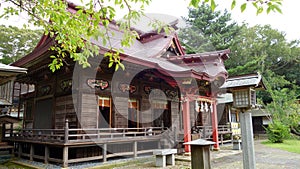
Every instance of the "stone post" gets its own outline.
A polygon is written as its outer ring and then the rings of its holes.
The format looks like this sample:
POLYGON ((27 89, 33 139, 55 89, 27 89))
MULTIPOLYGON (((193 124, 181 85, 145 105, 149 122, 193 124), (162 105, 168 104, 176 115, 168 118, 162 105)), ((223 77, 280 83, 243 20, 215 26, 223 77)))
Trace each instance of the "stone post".
POLYGON ((256 164, 255 160, 254 145, 253 137, 252 118, 251 114, 248 110, 247 112, 244 112, 240 113, 240 119, 242 138, 242 142, 243 160, 243 168, 246 169, 254 169, 256 168, 255 164, 256 164))

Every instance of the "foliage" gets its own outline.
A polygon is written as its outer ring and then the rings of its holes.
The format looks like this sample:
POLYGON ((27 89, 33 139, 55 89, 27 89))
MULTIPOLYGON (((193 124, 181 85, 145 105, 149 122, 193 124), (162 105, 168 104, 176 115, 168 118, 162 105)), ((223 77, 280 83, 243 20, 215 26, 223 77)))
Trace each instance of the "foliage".
POLYGON ((289 140, 285 140, 283 143, 279 144, 275 144, 268 141, 262 142, 262 144, 266 145, 273 148, 276 148, 288 151, 289 152, 300 154, 300 140, 294 139, 287 139, 289 140))
POLYGON ((212 11, 211 7, 205 4, 203 4, 196 9, 190 8, 189 13, 187 18, 183 18, 189 26, 186 28, 181 29, 179 33, 179 37, 183 44, 186 48, 188 53, 195 53, 226 49, 230 47, 233 43, 233 38, 238 33, 239 28, 235 22, 232 23, 231 14, 226 11, 225 12, 217 11, 212 11))
POLYGON ((260 26, 262 25, 257 25, 253 27, 248 27, 247 25, 243 25, 238 35, 234 37, 234 43, 231 47, 232 54, 230 55, 231 59, 224 63, 230 70, 233 75, 244 73, 249 73, 260 72, 264 75, 267 70, 277 73, 283 69, 287 67, 288 63, 291 63, 298 59, 298 55, 296 54, 299 49, 294 44, 287 42, 286 38, 284 33, 272 28, 268 25, 260 26), (245 72, 240 72, 241 69, 245 72))
POLYGON ((240 140, 241 139, 241 135, 234 135, 233 138, 233 140, 240 140))
POLYGON ((266 128, 267 136, 268 134, 268 139, 273 143, 283 143, 284 139, 287 139, 289 135, 289 128, 281 122, 279 121, 274 121, 266 128))
MULTIPOLYGON (((257 15, 261 13, 265 10, 268 13, 272 12, 270 11, 282 13, 280 7, 282 4, 282 0, 253 0, 251 1, 245 2, 240 5, 240 8, 241 12, 245 11, 246 8, 249 3, 256 8, 256 13, 257 15)), ((204 2, 209 3, 213 11, 216 7, 217 6, 215 0, 203 0, 204 2)), ((191 0, 190 5, 195 7, 196 8, 197 8, 199 3, 203 1, 201 0, 191 0)), ((232 0, 231 5, 231 9, 234 9, 237 5, 237 0, 232 0)), ((239 2, 241 2, 240 0, 239 2)))
MULTIPOLYGON (((24 12, 30 16, 29 23, 42 27, 45 31, 45 34, 55 39, 56 44, 51 48, 57 52, 57 54, 52 56, 53 61, 49 66, 52 71, 59 69, 65 62, 65 57, 69 57, 85 67, 89 66, 88 58, 99 54, 99 47, 88 40, 93 39, 101 39, 104 44, 108 44, 109 47, 108 52, 112 53, 104 55, 109 57, 110 65, 122 65, 118 53, 122 52, 122 46, 123 47, 127 47, 132 45, 133 39, 138 38, 138 33, 134 30, 131 29, 131 24, 137 21, 142 14, 143 16, 144 7, 149 4, 151 0, 89 0, 83 5, 77 7, 77 11, 70 11, 66 10, 68 6, 68 1, 38 0, 34 1, 16 0, 5 0, 0 3, 5 3, 9 2, 16 6, 9 6, 5 8, 4 12, 0 17, 8 17, 12 15, 18 15, 24 12), (121 9, 125 9, 127 12, 123 17, 121 21, 118 21, 119 28, 124 32, 121 42, 121 48, 115 49, 110 43, 110 39, 113 34, 109 26, 116 16, 116 11, 121 9), (103 26, 103 28, 99 29, 99 24, 103 26), (134 9, 132 6, 138 6, 134 9)), ((257 0, 256 1, 248 2, 254 5, 257 9, 257 14, 261 13, 264 9, 268 12, 273 11, 281 12, 280 10, 281 0, 269 0, 265 1, 257 0)), ((190 5, 196 7, 202 2, 209 3, 213 11, 216 6, 215 0, 190 0, 190 5)), ((247 4, 241 4, 241 11, 245 10, 247 4)), ((232 8, 236 7, 236 0, 232 0, 232 8)))
POLYGON ((273 72, 269 72, 269 76, 267 76, 265 83, 268 89, 268 92, 273 100, 265 106, 272 116, 272 122, 266 130, 270 141, 275 142, 281 142, 287 138, 290 128, 296 128, 299 126, 300 118, 300 106, 297 102, 298 95, 297 90, 298 86, 284 79, 284 77, 277 75, 273 72))
MULTIPOLYGON (((259 72, 265 77, 264 81, 269 81, 270 87, 268 87, 267 92, 259 92, 258 96, 261 97, 264 103, 270 103, 273 99, 270 94, 271 90, 280 90, 284 88, 291 88, 292 84, 294 84, 296 78, 299 73, 298 68, 299 56, 298 54, 300 49, 297 41, 289 42, 286 39, 284 33, 272 28, 269 24, 264 26, 258 25, 249 28, 246 24, 241 27, 240 32, 234 38, 233 45, 230 47, 231 51, 230 58, 225 63, 229 73, 231 76, 259 72)), ((296 95, 299 94, 299 89, 295 88, 296 95)))
POLYGON ((0 25, 0 55, 1 57, 0 62, 6 64, 12 63, 13 62, 19 59, 29 53, 36 45, 42 34, 42 30, 31 30, 23 28, 22 29, 15 27, 11 26, 7 27, 3 25, 0 25))

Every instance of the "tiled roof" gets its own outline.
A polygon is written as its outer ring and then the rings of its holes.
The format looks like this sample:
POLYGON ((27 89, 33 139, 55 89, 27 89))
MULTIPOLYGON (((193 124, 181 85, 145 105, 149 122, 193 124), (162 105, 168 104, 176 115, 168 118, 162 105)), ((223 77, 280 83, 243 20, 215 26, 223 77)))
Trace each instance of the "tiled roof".
MULTIPOLYGON (((182 48, 179 43, 176 33, 168 35, 164 33, 158 33, 151 30, 149 33, 141 31, 135 28, 132 28, 138 30, 138 33, 142 35, 143 39, 135 39, 133 44, 127 48, 123 48, 120 42, 123 36, 123 32, 117 29, 116 23, 111 23, 110 28, 111 34, 115 34, 110 39, 110 43, 104 44, 101 39, 96 40, 94 39, 90 39, 91 43, 98 45, 101 49, 102 53, 109 50, 111 47, 117 49, 121 48, 125 51, 121 55, 121 59, 130 62, 158 69, 171 74, 174 76, 183 77, 192 77, 201 78, 206 77, 207 80, 213 81, 219 76, 225 80, 227 76, 227 72, 222 61, 227 59, 228 57, 229 50, 209 52, 200 54, 185 55, 182 48), (177 47, 179 52, 179 56, 171 56, 167 58, 161 57, 174 42, 177 47), (198 61, 193 64, 180 63, 181 61, 185 61, 190 59, 195 57, 198 61)), ((54 41, 44 36, 41 40, 36 49, 31 53, 14 63, 14 65, 21 66, 26 65, 34 60, 35 60, 46 53, 54 41)), ((75 8, 70 10, 71 12, 75 12, 75 8)), ((99 25, 99 29, 101 29, 102 25, 99 25)), ((176 23, 175 21, 170 24, 176 23)))
POLYGON ((247 87, 250 86, 257 88, 262 88, 266 89, 265 85, 263 84, 262 77, 259 73, 255 74, 251 74, 238 76, 233 77, 229 77, 226 81, 226 82, 220 87, 225 89, 228 88, 247 87))

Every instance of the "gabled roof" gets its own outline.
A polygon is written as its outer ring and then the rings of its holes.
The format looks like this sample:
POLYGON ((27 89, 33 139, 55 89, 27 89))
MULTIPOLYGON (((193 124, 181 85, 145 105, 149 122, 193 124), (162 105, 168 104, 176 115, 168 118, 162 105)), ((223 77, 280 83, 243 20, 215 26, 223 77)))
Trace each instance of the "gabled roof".
MULTIPOLYGON (((229 50, 211 52, 199 54, 187 55, 185 54, 183 49, 180 44, 176 32, 168 35, 163 32, 159 33, 156 31, 144 32, 135 28, 132 28, 140 34, 140 39, 135 39, 133 44, 128 48, 122 48, 120 41, 123 36, 123 32, 119 30, 115 22, 111 22, 109 26, 111 33, 115 35, 110 37, 110 43, 113 46, 108 46, 108 42, 105 46, 101 39, 97 40, 93 39, 89 40, 94 44, 100 46, 100 53, 103 54, 112 47, 117 49, 121 48, 125 51, 120 55, 122 60, 156 69, 169 76, 178 77, 190 77, 212 81, 221 76, 223 83, 227 77, 227 72, 224 66, 223 61, 227 59, 228 57, 229 50), (179 52, 178 54, 167 58, 162 57, 171 46, 174 46, 179 52), (186 61, 192 58, 200 61, 192 62, 195 64, 182 64, 181 61, 186 61)), ((28 67, 33 62, 43 56, 47 56, 50 47, 54 42, 49 36, 43 36, 34 51, 26 56, 15 62, 14 65, 28 67)), ((71 3, 68 10, 73 13, 76 13, 76 7, 71 3)), ((175 21, 171 23, 174 27, 177 22, 175 21)), ((99 30, 104 26, 99 25, 99 30)))
POLYGON ((263 82, 262 77, 259 73, 255 74, 250 74, 237 76, 233 77, 229 77, 226 81, 221 87, 221 88, 226 89, 242 87, 250 87, 266 89, 266 88, 263 82))

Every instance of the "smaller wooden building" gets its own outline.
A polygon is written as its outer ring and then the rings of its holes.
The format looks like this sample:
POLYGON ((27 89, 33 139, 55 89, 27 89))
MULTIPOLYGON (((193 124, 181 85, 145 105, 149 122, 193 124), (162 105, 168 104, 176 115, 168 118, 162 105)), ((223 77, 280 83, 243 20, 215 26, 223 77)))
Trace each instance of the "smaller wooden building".
MULTIPOLYGON (((231 93, 221 94, 222 99, 220 99, 220 103, 218 106, 220 109, 220 111, 225 111, 222 113, 218 113, 223 115, 221 118, 221 124, 223 124, 227 122, 230 122, 232 130, 234 135, 240 135, 241 133, 239 126, 240 121, 239 116, 240 113, 239 110, 233 108, 233 97, 231 93)), ((263 82, 262 77, 259 73, 255 73, 257 74, 249 74, 230 77, 228 78, 221 88, 222 89, 227 92, 229 92, 228 88, 229 89, 239 90, 239 89, 252 86, 255 88, 262 89, 266 89, 266 88, 263 82)), ((270 114, 266 112, 268 111, 262 109, 260 105, 256 105, 256 107, 252 109, 251 110, 253 131, 254 135, 264 134, 265 132, 264 128, 268 125, 270 118, 270 114)))

